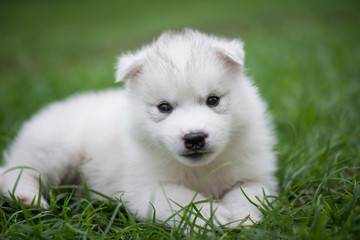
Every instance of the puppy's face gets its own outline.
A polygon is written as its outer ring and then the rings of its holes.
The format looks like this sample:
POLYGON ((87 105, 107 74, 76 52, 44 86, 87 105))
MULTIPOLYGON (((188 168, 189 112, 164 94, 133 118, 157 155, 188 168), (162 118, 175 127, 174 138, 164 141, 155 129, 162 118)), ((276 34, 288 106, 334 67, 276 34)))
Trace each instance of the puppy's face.
POLYGON ((224 148, 229 143, 233 120, 232 90, 230 83, 234 80, 218 74, 215 70, 212 75, 207 68, 208 71, 198 71, 197 74, 192 74, 185 76, 178 75, 170 76, 161 71, 154 71, 153 75, 147 74, 138 83, 132 87, 133 94, 139 97, 136 101, 136 106, 142 106, 138 109, 142 111, 138 117, 140 127, 145 133, 144 138, 146 138, 156 145, 158 150, 171 153, 175 158, 185 164, 192 165, 198 165, 207 163, 216 157, 224 148))
POLYGON ((134 123, 138 129, 137 135, 158 151, 168 154, 184 164, 194 166, 207 164, 214 159, 230 144, 231 136, 237 128, 236 123, 236 115, 238 111, 236 104, 237 100, 233 90, 237 87, 241 72, 241 64, 233 58, 227 52, 219 47, 214 47, 213 39, 197 32, 188 32, 192 37, 179 34, 169 40, 161 42, 155 42, 154 46, 144 49, 137 53, 140 63, 130 71, 131 78, 128 86, 133 107, 137 110, 132 114, 136 115, 134 123))

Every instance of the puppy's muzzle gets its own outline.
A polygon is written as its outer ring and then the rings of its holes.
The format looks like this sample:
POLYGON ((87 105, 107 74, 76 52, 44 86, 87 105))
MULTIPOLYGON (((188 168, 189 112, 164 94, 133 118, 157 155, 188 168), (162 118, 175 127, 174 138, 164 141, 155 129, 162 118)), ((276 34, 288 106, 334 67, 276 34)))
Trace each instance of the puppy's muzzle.
POLYGON ((194 132, 196 133, 191 133, 184 135, 184 144, 186 149, 196 151, 201 149, 205 147, 206 143, 207 134, 206 134, 203 132, 194 132))

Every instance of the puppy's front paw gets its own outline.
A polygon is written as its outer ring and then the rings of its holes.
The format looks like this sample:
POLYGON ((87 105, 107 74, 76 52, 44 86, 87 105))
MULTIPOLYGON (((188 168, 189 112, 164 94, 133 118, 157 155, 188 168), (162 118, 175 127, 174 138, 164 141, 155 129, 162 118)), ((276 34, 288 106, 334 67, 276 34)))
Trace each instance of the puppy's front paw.
MULTIPOLYGON (((219 226, 228 224, 231 220, 231 212, 223 206, 219 204, 215 203, 205 203, 198 206, 197 206, 203 218, 207 220, 211 220, 212 218, 213 223, 219 226)), ((202 226, 206 224, 206 223, 203 219, 199 218, 196 221, 196 225, 202 226)))
POLYGON ((224 199, 223 203, 225 208, 230 210, 231 212, 231 216, 230 218, 232 219, 231 224, 227 225, 227 227, 231 228, 235 227, 241 223, 241 225, 246 226, 253 225, 255 221, 256 222, 259 221, 263 218, 261 213, 260 210, 246 199, 244 198, 239 199, 239 198, 232 199, 226 198, 228 199, 224 199))

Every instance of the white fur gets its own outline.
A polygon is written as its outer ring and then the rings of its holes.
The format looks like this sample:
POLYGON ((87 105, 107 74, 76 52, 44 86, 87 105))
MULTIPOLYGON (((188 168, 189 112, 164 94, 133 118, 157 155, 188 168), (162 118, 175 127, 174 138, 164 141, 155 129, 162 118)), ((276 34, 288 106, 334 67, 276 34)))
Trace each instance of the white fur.
MULTIPOLYGON (((126 81, 126 88, 79 95, 51 104, 25 123, 13 144, 5 155, 6 164, 3 170, 19 166, 28 166, 37 170, 24 169, 15 193, 25 205, 30 206, 32 200, 39 192, 39 174, 52 185, 63 184, 79 167, 86 180, 88 187, 109 196, 121 198, 128 209, 140 220, 151 218, 155 207, 157 220, 166 220, 179 208, 177 204, 184 206, 190 203, 211 198, 223 201, 212 203, 218 223, 224 224, 250 216, 255 221, 261 219, 260 212, 245 197, 240 190, 239 184, 252 200, 257 202, 255 196, 263 199, 263 191, 272 195, 276 188, 276 182, 272 175, 275 169, 274 140, 268 125, 265 105, 259 96, 256 88, 244 74, 244 54, 242 41, 222 39, 188 29, 181 32, 165 32, 151 44, 135 52, 122 55, 119 59, 115 81, 126 81), (185 150, 183 139, 185 134, 200 131, 206 133, 206 154, 197 160, 182 156, 185 150), (161 113, 156 106, 165 101, 173 106, 172 113, 161 113), (212 95, 220 97, 220 105, 213 107, 206 106, 206 99, 212 95), (197 194, 200 185, 213 170, 197 194)), ((12 192, 20 169, 1 174, 0 185, 2 193, 12 192)), ((202 203, 200 207, 204 217, 210 217, 210 203, 202 203)), ((48 207, 45 196, 41 196, 41 206, 48 207)))

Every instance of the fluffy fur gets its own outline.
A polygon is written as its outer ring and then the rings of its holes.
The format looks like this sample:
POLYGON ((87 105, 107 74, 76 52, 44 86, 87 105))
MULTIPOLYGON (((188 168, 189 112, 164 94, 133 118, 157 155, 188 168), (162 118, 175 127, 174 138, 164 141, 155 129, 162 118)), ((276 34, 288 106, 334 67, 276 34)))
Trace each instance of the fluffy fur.
MULTIPOLYGON (((244 74, 244 53, 242 41, 213 37, 187 28, 180 32, 165 32, 157 40, 135 52, 130 52, 120 56, 117 66, 116 81, 126 81, 126 88, 77 95, 62 101, 51 104, 24 124, 15 141, 5 155, 6 164, 3 170, 21 166, 28 166, 37 170, 25 169, 13 194, 28 207, 39 192, 39 175, 54 186, 64 183, 79 169, 86 180, 88 187, 109 196, 121 198, 128 209, 140 220, 151 218, 155 208, 157 220, 166 220, 176 211, 190 203, 212 198, 222 200, 218 202, 202 202, 199 207, 204 217, 211 217, 210 204, 215 211, 214 215, 219 225, 249 217, 255 221, 261 218, 260 211, 248 201, 241 191, 239 185, 253 201, 257 202, 256 197, 263 198, 263 190, 268 194, 275 194, 276 182, 272 175, 275 169, 275 156, 273 150, 274 139, 268 124, 265 105, 259 96, 256 88, 244 74), (158 108, 162 103, 168 108, 163 111, 158 108)), ((1 191, 6 194, 13 191, 20 169, 4 172, 0 178, 1 191)), ((41 207, 47 207, 46 195, 41 197, 41 207)))

